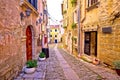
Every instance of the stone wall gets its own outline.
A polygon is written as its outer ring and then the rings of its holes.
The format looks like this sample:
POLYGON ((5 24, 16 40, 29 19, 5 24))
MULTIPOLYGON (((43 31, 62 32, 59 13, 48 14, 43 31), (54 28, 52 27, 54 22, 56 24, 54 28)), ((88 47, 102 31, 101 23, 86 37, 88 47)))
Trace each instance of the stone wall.
POLYGON ((21 69, 23 65, 21 47, 21 32, 20 19, 19 12, 20 14, 19 9, 19 0, 1 0, 0 5, 0 80, 9 80, 7 79, 11 80, 14 76, 18 75, 17 74, 21 69))
MULTIPOLYGON (((97 39, 97 55, 98 53, 97 58, 98 58, 103 62, 109 65, 113 65, 113 61, 116 60, 120 60, 120 22, 119 24, 120 20, 120 7, 119 0, 99 0, 98 8, 94 8, 89 10, 90 11, 85 11, 84 8, 86 6, 82 4, 85 3, 83 4, 87 3, 81 0, 82 5, 81 10, 82 8, 81 17, 82 22, 83 20, 82 24, 82 26, 83 24, 82 29, 86 31, 90 31, 90 30, 95 28, 95 30, 96 30, 98 34, 96 35, 98 36, 97 39), (105 27, 110 27, 112 28, 112 32, 110 33, 103 33, 101 29, 105 27)), ((84 41, 84 33, 82 38, 83 40, 84 41)), ((81 42, 83 43, 82 46, 83 44, 84 46, 84 42, 81 42)), ((83 48, 82 50, 84 50, 83 48)))
POLYGON ((99 39, 99 50, 98 54, 99 52, 98 58, 99 56, 100 60, 109 65, 114 65, 111 63, 115 60, 120 60, 120 22, 119 24, 120 20, 120 14, 119 16, 115 18, 115 15, 119 13, 118 12, 120 13, 120 9, 119 0, 101 0, 100 3, 100 15, 99 13, 100 22, 99 37, 100 41, 99 39), (103 33, 102 30, 103 27, 112 27, 112 33, 103 33))

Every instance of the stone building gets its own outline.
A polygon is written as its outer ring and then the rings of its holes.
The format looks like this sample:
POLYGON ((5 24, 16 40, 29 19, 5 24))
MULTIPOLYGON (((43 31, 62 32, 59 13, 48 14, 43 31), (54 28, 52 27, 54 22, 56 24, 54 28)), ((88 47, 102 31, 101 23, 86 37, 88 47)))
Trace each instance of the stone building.
POLYGON ((5 0, 1 0, 0 5, 0 80, 12 80, 18 73, 22 68, 25 65, 26 61, 37 58, 38 52, 39 51, 41 50, 40 46, 38 46, 38 44, 40 36, 39 36, 41 32, 40 27, 41 23, 38 21, 40 17, 39 7, 40 5, 38 0, 8 0, 10 1, 5 0))
POLYGON ((96 59, 98 59, 102 62, 108 65, 113 65, 113 61, 116 60, 120 60, 120 50, 119 46, 120 46, 119 34, 120 24, 119 25, 120 19, 120 12, 119 8, 120 8, 119 2, 120 4, 119 0, 63 0, 62 8, 63 18, 63 27, 65 28, 65 32, 63 36, 64 46, 70 53, 74 53, 75 52, 74 49, 78 50, 77 51, 75 55, 81 54, 79 55, 84 55, 92 59, 98 58, 96 59), (76 23, 77 28, 76 29, 72 29, 71 27, 72 23, 76 23), (74 37, 76 41, 75 42, 78 45, 74 45, 74 37), (71 5, 71 1, 75 2, 75 4, 71 5), (75 18, 76 17, 78 18, 75 18))
POLYGON ((90 56, 97 57, 98 55, 98 39, 99 41, 98 36, 99 36, 98 33, 99 35, 98 27, 100 26, 99 23, 99 7, 98 7, 100 3, 98 0, 90 0, 92 1, 88 0, 81 0, 81 21, 82 25, 83 25, 81 29, 82 31, 81 39, 83 39, 80 41, 84 41, 82 43, 83 47, 81 48, 83 48, 81 52, 82 52, 90 56))
POLYGON ((78 43, 79 39, 78 36, 79 28, 78 30, 79 26, 78 19, 79 5, 79 1, 81 0, 64 0, 62 4, 62 8, 63 20, 63 27, 65 30, 65 32, 63 36, 63 41, 66 41, 62 43, 64 43, 64 47, 71 53, 69 54, 72 54, 76 56, 78 55, 78 43))
POLYGON ((49 25, 50 28, 49 29, 50 33, 49 31, 49 43, 57 43, 61 42, 61 36, 60 29, 60 25, 49 25))
POLYGON ((120 50, 119 45, 120 47, 119 38, 119 31, 120 23, 119 25, 120 17, 120 12, 119 7, 120 9, 119 1, 117 0, 81 0, 81 24, 82 28, 81 29, 82 31, 81 36, 82 42, 82 46, 81 53, 83 53, 90 56, 98 58, 102 62, 108 65, 113 65, 113 61, 116 60, 120 60, 120 50))

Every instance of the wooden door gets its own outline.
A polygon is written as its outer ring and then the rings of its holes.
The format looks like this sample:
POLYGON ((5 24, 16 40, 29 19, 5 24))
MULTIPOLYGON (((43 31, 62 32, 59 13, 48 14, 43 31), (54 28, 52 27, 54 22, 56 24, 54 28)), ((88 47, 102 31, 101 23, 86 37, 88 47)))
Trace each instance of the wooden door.
POLYGON ((30 27, 27 27, 26 34, 26 51, 27 61, 30 60, 32 60, 32 33, 30 27))
POLYGON ((48 40, 46 36, 44 38, 44 44, 46 44, 48 40))
POLYGON ((97 32, 95 31, 93 32, 91 32, 91 55, 97 56, 97 32))
POLYGON ((90 32, 85 32, 85 45, 84 50, 85 54, 90 55, 90 32))

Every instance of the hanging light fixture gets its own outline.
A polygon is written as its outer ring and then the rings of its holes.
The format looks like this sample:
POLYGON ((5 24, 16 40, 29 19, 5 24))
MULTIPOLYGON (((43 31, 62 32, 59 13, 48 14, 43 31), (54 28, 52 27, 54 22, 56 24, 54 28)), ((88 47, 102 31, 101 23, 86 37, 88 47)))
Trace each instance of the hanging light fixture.
POLYGON ((27 17, 30 16, 31 12, 31 9, 28 8, 28 10, 27 8, 25 12, 27 17))

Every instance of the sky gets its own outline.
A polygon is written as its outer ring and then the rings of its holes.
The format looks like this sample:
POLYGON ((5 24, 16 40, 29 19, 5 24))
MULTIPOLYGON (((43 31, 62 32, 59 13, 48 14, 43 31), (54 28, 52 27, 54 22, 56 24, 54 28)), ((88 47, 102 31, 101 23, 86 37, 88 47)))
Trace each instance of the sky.
POLYGON ((59 21, 63 20, 62 19, 61 8, 61 4, 63 0, 47 0, 47 4, 48 12, 49 13, 51 18, 49 22, 49 24, 52 24, 50 25, 55 24, 59 24, 59 21))

